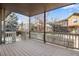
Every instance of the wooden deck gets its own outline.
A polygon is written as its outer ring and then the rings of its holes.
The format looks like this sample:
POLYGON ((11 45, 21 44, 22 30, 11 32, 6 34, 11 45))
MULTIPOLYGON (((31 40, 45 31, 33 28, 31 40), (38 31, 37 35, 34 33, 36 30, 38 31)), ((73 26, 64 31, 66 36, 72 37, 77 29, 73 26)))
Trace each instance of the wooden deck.
POLYGON ((15 43, 9 44, 7 44, 3 45, 5 44, 0 45, 0 55, 3 56, 79 56, 79 51, 75 51, 67 48, 59 47, 61 46, 51 45, 47 43, 45 44, 41 41, 33 39, 29 39, 29 40, 20 41, 15 43))

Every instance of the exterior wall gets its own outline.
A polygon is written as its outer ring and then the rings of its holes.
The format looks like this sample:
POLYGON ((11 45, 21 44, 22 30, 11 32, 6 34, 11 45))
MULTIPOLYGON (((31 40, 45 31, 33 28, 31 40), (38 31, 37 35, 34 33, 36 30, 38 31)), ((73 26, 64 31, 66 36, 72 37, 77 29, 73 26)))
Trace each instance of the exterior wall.
POLYGON ((79 15, 72 15, 68 20, 68 26, 79 26, 79 15))
POLYGON ((72 15, 72 16, 68 18, 68 26, 70 30, 71 33, 79 33, 79 15, 74 15, 76 14, 72 15))
POLYGON ((52 27, 48 24, 46 24, 46 32, 53 32, 52 27))
POLYGON ((43 32, 44 30, 44 24, 42 20, 37 20, 37 22, 33 25, 37 28, 36 29, 35 31, 39 32, 43 32))
POLYGON ((62 26, 66 26, 67 28, 67 20, 62 20, 55 23, 56 24, 62 26))

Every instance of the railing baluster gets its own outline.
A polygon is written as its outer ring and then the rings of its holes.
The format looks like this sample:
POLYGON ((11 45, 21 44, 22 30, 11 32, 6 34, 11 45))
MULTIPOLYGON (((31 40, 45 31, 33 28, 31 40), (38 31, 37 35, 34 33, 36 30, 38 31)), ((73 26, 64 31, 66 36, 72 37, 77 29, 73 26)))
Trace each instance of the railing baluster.
POLYGON ((79 48, 79 34, 78 36, 78 50, 79 48))
POLYGON ((75 44, 74 35, 72 39, 73 39, 73 46, 74 44, 73 48, 75 48, 75 44))
POLYGON ((6 43, 11 43, 15 41, 16 41, 16 32, 5 32, 6 36, 6 37, 5 39, 6 43))
POLYGON ((77 44, 76 39, 76 34, 75 36, 75 48, 77 48, 76 42, 77 44))
POLYGON ((65 47, 65 34, 63 34, 64 45, 65 47))

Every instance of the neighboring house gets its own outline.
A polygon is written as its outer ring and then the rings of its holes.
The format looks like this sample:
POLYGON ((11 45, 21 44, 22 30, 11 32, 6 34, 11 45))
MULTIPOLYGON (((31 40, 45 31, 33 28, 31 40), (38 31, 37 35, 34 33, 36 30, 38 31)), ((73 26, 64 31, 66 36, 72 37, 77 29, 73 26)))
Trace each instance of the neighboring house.
MULTIPOLYGON (((51 28, 53 27, 53 23, 49 24, 51 23, 46 23, 46 32, 53 32, 53 29, 56 29, 56 31, 64 31, 62 32, 66 31, 67 33, 67 28, 66 30, 67 26, 67 20, 63 20, 55 22, 55 26, 57 27, 51 28)), ((34 25, 34 31, 41 32, 45 31, 44 30, 44 22, 41 20, 37 20, 35 24, 34 25)))
POLYGON ((53 23, 53 31, 56 32, 69 32, 68 29, 68 20, 67 19, 63 20, 57 21, 53 23))
POLYGON ((69 29, 71 32, 72 33, 79 33, 79 13, 75 13, 73 14, 69 17, 68 18, 68 25, 69 29))
POLYGON ((46 24, 46 32, 52 32, 52 26, 51 26, 48 24, 46 24))
POLYGON ((25 23, 27 24, 22 23, 20 24, 19 25, 18 23, 17 32, 20 31, 20 32, 24 32, 28 33, 29 31, 29 24, 25 23))
POLYGON ((55 25, 59 25, 65 27, 69 26, 68 25, 68 20, 66 19, 64 20, 62 20, 55 22, 55 25))
POLYGON ((44 30, 44 22, 41 20, 37 20, 35 24, 34 23, 34 27, 36 30, 35 31, 39 32, 43 32, 44 30))
MULTIPOLYGON (((44 24, 43 20, 37 20, 34 26, 35 26, 36 30, 34 31, 40 32, 44 32, 44 24)), ((46 24, 46 32, 51 32, 52 30, 50 25, 48 24, 46 24)))
MULTIPOLYGON (((64 20, 57 21, 53 23, 54 22, 48 23, 46 23, 46 32, 53 32, 51 31, 56 32, 66 32, 75 33, 79 33, 79 13, 74 13, 66 19, 64 20)), ((43 32, 44 30, 44 22, 41 20, 37 20, 35 24, 34 25, 35 31, 39 32, 43 32)))
POLYGON ((57 33, 57 31, 62 32, 67 32, 65 31, 72 33, 79 33, 79 13, 74 13, 65 20, 58 21, 54 23, 55 27, 54 28, 57 33))

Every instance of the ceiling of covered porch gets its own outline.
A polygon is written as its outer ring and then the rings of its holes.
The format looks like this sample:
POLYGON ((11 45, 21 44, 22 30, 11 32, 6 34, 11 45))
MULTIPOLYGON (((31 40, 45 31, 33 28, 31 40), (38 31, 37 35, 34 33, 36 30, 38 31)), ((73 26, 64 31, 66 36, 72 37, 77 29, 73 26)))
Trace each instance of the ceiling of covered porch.
MULTIPOLYGON (((45 11, 47 11, 51 10, 65 6, 67 6, 73 3, 2 3, 1 5, 0 3, 1 7, 1 8, 5 8, 5 10, 7 10, 11 12, 14 12, 19 13, 24 15, 31 16, 42 13, 45 11)), ((8 15, 8 12, 7 13, 8 15)))

